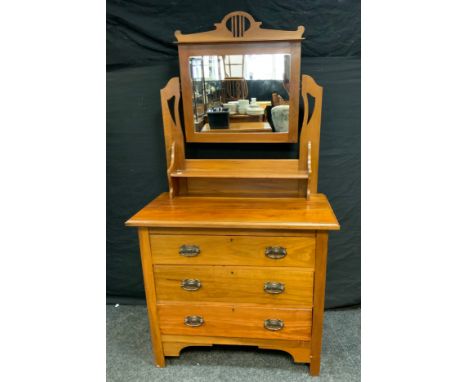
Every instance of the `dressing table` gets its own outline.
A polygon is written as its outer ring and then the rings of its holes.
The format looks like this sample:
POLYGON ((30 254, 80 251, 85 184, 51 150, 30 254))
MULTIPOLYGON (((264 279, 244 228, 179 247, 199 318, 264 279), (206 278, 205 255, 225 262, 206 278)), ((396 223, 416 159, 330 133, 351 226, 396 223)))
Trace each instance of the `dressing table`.
POLYGON ((297 363, 309 363, 311 375, 319 375, 326 272, 328 231, 339 229, 339 224, 325 195, 317 193, 322 89, 310 76, 300 74, 300 47, 304 27, 289 31, 265 29, 246 12, 232 12, 216 25, 216 30, 192 34, 175 33, 179 49, 180 77, 172 78, 161 91, 161 97, 169 191, 159 196, 126 222, 127 226, 138 227, 144 282, 155 365, 165 367, 165 357, 178 356, 181 350, 189 346, 243 345, 286 351, 297 363), (299 154, 297 159, 190 159, 185 157, 185 142, 234 142, 238 144, 256 142, 298 142, 299 154), (259 131, 256 118, 242 120, 242 104, 255 111, 258 107, 255 101, 229 101, 226 97, 226 82, 233 79, 243 84, 238 94, 255 98, 264 106, 264 114, 257 113, 267 128, 259 131), (282 128, 268 114, 267 108, 280 107, 287 119, 282 128), (279 94, 283 102, 278 106, 268 104, 267 94, 279 94), (299 98, 301 94, 304 107, 304 116, 299 138, 299 98), (211 112, 224 121, 220 129, 211 112), (183 103, 183 124, 179 106, 183 103))

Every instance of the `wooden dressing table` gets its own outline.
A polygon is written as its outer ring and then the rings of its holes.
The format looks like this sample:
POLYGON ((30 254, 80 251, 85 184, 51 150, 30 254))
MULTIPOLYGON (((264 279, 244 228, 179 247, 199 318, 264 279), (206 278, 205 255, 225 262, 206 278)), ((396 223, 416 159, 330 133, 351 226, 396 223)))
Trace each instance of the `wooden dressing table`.
MULTIPOLYGON (((190 159, 185 158, 184 140, 195 133, 187 122, 185 139, 179 116, 180 78, 172 78, 161 92, 169 192, 159 196, 126 222, 127 226, 138 227, 138 231, 154 359, 157 367, 164 367, 166 356, 178 356, 183 348, 191 346, 210 346, 214 344, 247 345, 288 352, 296 362, 309 363, 311 375, 319 375, 327 256, 328 231, 339 229, 339 224, 325 195, 317 193, 322 88, 310 77, 303 75, 301 91, 305 109, 299 143, 299 158, 294 160, 190 159), (314 98, 314 110, 309 114, 309 96, 314 98)), ((191 35, 176 34, 180 43, 220 42, 272 41, 296 45, 302 37, 303 27, 294 32, 261 29, 258 22, 245 12, 233 12, 217 25, 215 31, 191 35), (251 29, 241 29, 244 24, 249 24, 251 29)), ((294 140, 293 129, 287 133, 237 133, 223 134, 204 132, 194 140, 205 139, 214 143, 223 139, 236 142, 294 140)), ((292 122, 297 118, 293 109, 292 122)), ((298 64, 297 55, 291 59, 298 64)), ((290 94, 294 105, 295 96, 290 94)))

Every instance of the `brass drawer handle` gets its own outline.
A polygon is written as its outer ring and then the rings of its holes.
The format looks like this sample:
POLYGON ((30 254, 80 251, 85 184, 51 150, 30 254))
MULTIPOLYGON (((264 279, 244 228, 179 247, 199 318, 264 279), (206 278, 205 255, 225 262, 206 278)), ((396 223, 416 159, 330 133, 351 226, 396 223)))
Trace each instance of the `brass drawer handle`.
POLYGON ((283 284, 285 283, 268 281, 264 283, 264 290, 266 293, 273 294, 280 294, 284 292, 285 288, 285 285, 283 284))
POLYGON ((200 280, 196 279, 183 279, 181 283, 181 288, 187 291, 195 291, 201 288, 202 284, 201 284, 200 280))
POLYGON ((192 327, 198 327, 204 324, 204 320, 203 317, 195 315, 191 316, 186 316, 184 320, 184 324, 187 326, 192 327))
POLYGON ((274 246, 272 247, 266 247, 265 252, 265 254, 268 258, 273 259, 279 259, 284 258, 287 254, 286 248, 279 246, 274 246))
POLYGON ((282 320, 278 319, 268 319, 264 321, 264 328, 271 331, 276 331, 280 330, 284 328, 284 323, 282 320))
POLYGON ((179 250, 179 254, 182 256, 189 257, 194 257, 199 255, 200 253, 200 248, 196 245, 187 245, 183 244, 185 245, 180 246, 179 250))

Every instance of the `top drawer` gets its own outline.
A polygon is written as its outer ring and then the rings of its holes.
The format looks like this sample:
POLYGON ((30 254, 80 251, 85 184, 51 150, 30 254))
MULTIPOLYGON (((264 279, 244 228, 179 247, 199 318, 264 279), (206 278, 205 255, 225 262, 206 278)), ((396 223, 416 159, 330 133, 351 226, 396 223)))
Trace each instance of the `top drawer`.
POLYGON ((151 234, 150 238, 153 264, 234 265, 270 266, 306 267, 314 269, 315 241, 315 236, 303 237, 245 236, 170 235, 151 234))

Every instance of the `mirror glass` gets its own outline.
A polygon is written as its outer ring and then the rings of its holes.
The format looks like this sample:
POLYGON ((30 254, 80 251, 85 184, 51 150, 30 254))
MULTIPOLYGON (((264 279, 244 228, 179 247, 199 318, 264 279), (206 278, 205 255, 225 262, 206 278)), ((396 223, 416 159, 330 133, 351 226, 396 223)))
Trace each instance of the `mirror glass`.
POLYGON ((192 91, 192 104, 195 132, 209 132, 276 132, 287 133, 289 128, 289 103, 291 60, 291 54, 247 54, 245 55, 216 55, 190 56, 189 61, 192 91))

